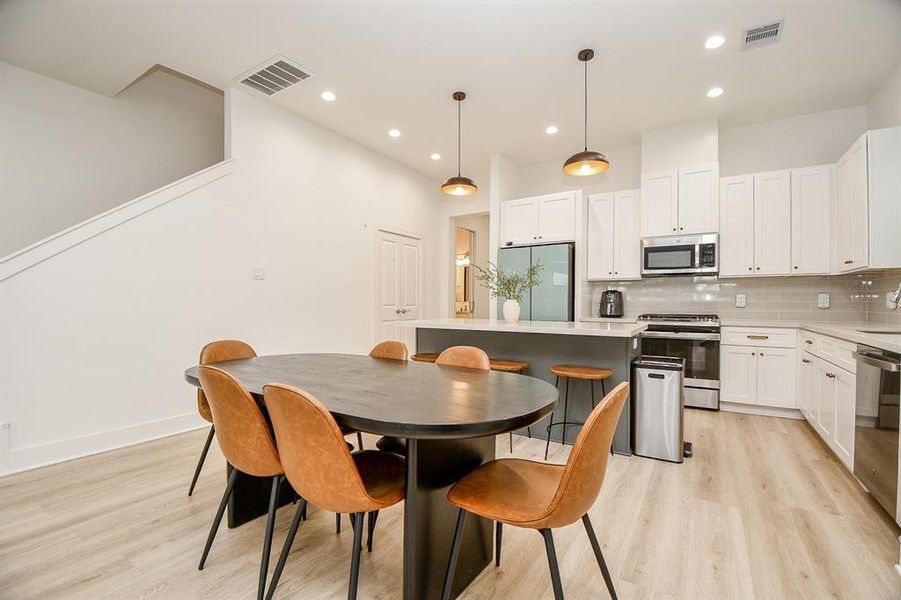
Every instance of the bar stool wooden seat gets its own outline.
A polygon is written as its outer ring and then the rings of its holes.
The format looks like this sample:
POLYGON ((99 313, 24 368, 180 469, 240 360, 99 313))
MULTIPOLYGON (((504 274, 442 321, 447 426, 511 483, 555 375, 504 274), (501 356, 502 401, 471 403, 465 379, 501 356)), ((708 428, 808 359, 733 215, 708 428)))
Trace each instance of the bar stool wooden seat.
POLYGON ((437 359, 439 355, 438 353, 418 353, 411 356, 410 359, 417 362, 434 363, 437 359))
POLYGON ((596 404, 594 385, 595 381, 601 381, 602 397, 606 396, 605 381, 613 375, 613 371, 609 369, 586 366, 563 364, 550 367, 550 373, 556 376, 555 386, 559 386, 560 377, 565 379, 564 412, 563 421, 555 421, 556 409, 551 416, 551 421, 547 428, 547 438, 545 456, 547 461, 551 436, 552 428, 556 426, 562 426, 561 445, 565 442, 566 427, 572 425, 585 425, 581 422, 568 420, 569 379, 588 380, 591 384, 591 404, 593 410, 596 404))
POLYGON ((629 384, 624 381, 608 394, 587 418, 565 465, 556 465, 520 459, 501 459, 487 462, 470 473, 451 487, 447 497, 449 502, 460 508, 443 587, 442 600, 450 598, 466 515, 471 513, 496 521, 495 564, 499 566, 503 524, 537 530, 544 539, 555 599, 562 600, 564 596, 551 530, 572 524, 581 519, 611 599, 616 600, 614 584, 587 512, 595 502, 603 484, 609 456, 609 451, 619 418, 628 395, 629 384))
MULTIPOLYGON (((493 358, 489 358, 490 369, 499 372, 506 372, 520 374, 524 373, 530 366, 529 362, 493 358)), ((510 431, 509 438, 510 452, 513 453, 513 433, 510 431)), ((530 426, 527 430, 529 438, 531 438, 530 426)))

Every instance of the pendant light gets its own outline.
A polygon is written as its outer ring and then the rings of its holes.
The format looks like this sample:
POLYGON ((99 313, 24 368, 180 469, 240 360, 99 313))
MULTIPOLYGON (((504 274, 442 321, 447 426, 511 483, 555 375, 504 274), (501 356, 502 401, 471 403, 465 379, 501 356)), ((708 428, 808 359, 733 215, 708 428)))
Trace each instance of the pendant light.
POLYGON ((589 176, 609 170, 609 163, 605 156, 598 152, 588 150, 587 143, 587 127, 588 105, 587 80, 587 64, 594 56, 594 51, 590 49, 583 49, 578 54, 578 59, 584 63, 584 150, 573 155, 565 162, 562 169, 565 174, 579 176, 589 176))
POLYGON ((441 191, 447 194, 456 196, 469 195, 475 193, 478 189, 476 184, 472 179, 462 176, 460 172, 461 156, 461 137, 460 104, 467 97, 464 92, 457 91, 453 93, 452 98, 457 102, 458 112, 458 175, 447 179, 441 186, 441 191))

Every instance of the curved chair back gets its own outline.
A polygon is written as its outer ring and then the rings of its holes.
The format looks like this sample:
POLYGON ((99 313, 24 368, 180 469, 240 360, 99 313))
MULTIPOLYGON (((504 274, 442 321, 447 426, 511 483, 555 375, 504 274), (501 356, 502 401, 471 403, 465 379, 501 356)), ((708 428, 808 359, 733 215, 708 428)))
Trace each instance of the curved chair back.
POLYGON ((404 361, 408 360, 408 351, 406 345, 401 341, 388 340, 380 343, 373 347, 369 354, 369 357, 389 359, 404 361))
MULTIPOLYGON (((200 365, 222 361, 256 357, 257 355, 252 347, 244 342, 236 340, 219 340, 206 344, 201 350, 199 362, 200 365)), ((206 421, 212 421, 212 416, 210 410, 209 404, 201 387, 198 391, 197 400, 199 413, 206 421)))
POLYGON ((366 504, 370 499, 357 467, 337 423, 325 406, 312 395, 297 388, 281 384, 269 384, 264 387, 264 398, 274 430, 277 444, 287 478, 297 493, 311 503, 327 511, 339 513, 350 513, 358 511, 361 503, 366 504))
POLYGON ((490 363, 488 355, 480 348, 469 346, 454 346, 442 351, 434 363, 438 365, 453 366, 473 369, 490 370, 490 363))
POLYGON ((281 474, 283 470, 270 428, 259 406, 247 390, 234 377, 222 370, 211 366, 200 366, 199 371, 199 379, 210 406, 219 445, 227 461, 241 472, 260 477, 270 477, 281 474))
POLYGON ((576 440, 567 462, 559 485, 546 516, 549 521, 548 527, 559 527, 571 524, 583 516, 594 503, 600 491, 605 475, 613 436, 629 391, 629 384, 623 381, 611 391, 589 415, 576 440))

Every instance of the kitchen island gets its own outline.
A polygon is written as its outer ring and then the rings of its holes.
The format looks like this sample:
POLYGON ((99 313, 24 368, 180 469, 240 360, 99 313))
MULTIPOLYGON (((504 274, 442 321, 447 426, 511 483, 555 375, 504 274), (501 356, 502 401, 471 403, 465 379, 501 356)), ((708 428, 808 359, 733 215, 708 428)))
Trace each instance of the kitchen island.
MULTIPOLYGON (((610 391, 620 382, 630 380, 630 364, 640 351, 639 334, 647 328, 647 324, 622 322, 583 322, 523 321, 512 323, 491 319, 448 318, 402 322, 401 327, 416 328, 416 353, 438 353, 450 346, 469 345, 481 348, 493 358, 527 361, 531 366, 524 374, 554 383, 555 378, 548 369, 554 364, 571 364, 611 369, 614 373, 605 383, 606 390, 610 391)), ((584 421, 591 409, 589 381, 570 380, 568 421, 584 421)), ((614 453, 631 454, 631 411, 628 403, 620 419, 613 442, 614 453)), ((565 430, 565 442, 572 445, 579 431, 578 426, 554 427, 551 440, 559 443, 565 430)), ((532 437, 547 438, 548 417, 531 426, 532 437)), ((566 382, 560 381, 561 400, 556 421, 562 420, 563 402, 566 382)), ((596 401, 601 398, 601 387, 596 385, 596 401)))

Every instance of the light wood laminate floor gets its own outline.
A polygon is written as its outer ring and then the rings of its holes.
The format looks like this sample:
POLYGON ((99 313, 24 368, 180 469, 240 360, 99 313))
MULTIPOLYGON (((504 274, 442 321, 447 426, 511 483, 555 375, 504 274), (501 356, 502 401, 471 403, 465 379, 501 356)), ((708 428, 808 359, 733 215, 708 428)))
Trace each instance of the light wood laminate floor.
MULTIPOLYGON (((898 560, 898 529, 844 469, 804 422, 735 414, 686 411, 687 438, 694 442, 695 456, 680 466, 636 457, 613 456, 601 497, 590 512, 621 598, 846 598, 901 598, 901 579, 892 566, 898 560)), ((205 434, 203 430, 0 479, 0 597, 6 599, 49 598, 185 598, 246 599, 255 593, 264 522, 260 519, 234 531, 222 526, 204 572, 195 568, 224 483, 224 461, 216 448, 212 451, 192 499, 185 495, 205 434)), ((346 595, 352 533, 348 525, 336 536, 333 515, 313 508, 308 522, 302 526, 276 598, 340 598, 346 595)), ((506 527, 501 568, 488 567, 469 588, 463 598, 550 598, 552 594, 542 539, 536 532, 506 527)), ((379 518, 374 552, 362 560, 359 598, 391 599, 401 597, 402 506, 386 510, 379 518)), ((606 598, 606 590, 580 523, 554 532, 566 598, 606 598)), ((540 459, 545 443, 516 436, 515 456, 540 459)), ((284 508, 279 513, 273 548, 280 549, 294 509, 284 508)), ((553 443, 551 459, 563 462, 569 449, 553 443)), ((509 456, 506 436, 498 442, 498 457, 509 456)))

